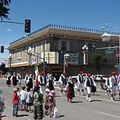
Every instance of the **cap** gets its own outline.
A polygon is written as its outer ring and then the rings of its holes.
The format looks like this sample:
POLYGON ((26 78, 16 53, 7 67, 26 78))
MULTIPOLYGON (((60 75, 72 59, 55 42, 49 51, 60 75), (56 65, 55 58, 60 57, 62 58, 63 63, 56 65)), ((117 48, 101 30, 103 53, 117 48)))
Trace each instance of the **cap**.
POLYGON ((84 73, 82 72, 84 71, 80 70, 80 74, 84 73))
POLYGON ((88 72, 87 76, 91 76, 93 74, 89 73, 88 72))

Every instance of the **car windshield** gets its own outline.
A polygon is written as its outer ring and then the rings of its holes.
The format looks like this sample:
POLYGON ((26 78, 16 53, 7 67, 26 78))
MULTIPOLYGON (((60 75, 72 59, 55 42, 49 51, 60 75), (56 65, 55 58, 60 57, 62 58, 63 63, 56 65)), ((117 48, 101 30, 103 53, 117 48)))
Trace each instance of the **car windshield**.
POLYGON ((104 77, 108 77, 105 75, 101 76, 104 77))

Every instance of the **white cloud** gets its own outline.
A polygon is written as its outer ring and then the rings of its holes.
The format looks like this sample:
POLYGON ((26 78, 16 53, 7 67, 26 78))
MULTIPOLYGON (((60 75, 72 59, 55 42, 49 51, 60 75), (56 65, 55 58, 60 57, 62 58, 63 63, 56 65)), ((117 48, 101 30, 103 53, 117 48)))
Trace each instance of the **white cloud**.
POLYGON ((8 28, 7 29, 8 32, 12 32, 12 29, 8 28))

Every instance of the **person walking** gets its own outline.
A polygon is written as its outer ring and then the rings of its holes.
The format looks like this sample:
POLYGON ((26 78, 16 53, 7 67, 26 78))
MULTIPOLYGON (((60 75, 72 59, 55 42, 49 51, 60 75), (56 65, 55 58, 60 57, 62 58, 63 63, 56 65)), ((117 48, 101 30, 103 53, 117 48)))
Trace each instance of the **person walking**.
POLYGON ((67 101, 71 103, 72 103, 72 100, 74 96, 75 98, 74 87, 74 82, 71 76, 68 78, 68 82, 66 88, 67 86, 66 91, 67 101))
POLYGON ((11 74, 9 73, 8 72, 6 84, 8 85, 9 88, 11 84, 11 74))
POLYGON ((50 73, 47 79, 47 86, 51 92, 52 89, 53 91, 54 89, 54 81, 57 79, 51 74, 50 73))
POLYGON ((14 88, 13 90, 12 97, 13 111, 13 117, 17 117, 19 108, 19 97, 17 93, 17 88, 14 88))
POLYGON ((110 95, 111 92, 110 87, 110 81, 109 80, 110 76, 109 74, 105 82, 105 93, 106 95, 110 95))
POLYGON ((33 87, 33 79, 32 74, 29 74, 27 82, 27 84, 26 84, 28 88, 32 89, 33 87))
POLYGON ((42 120, 43 118, 43 94, 41 94, 39 88, 40 90, 39 86, 35 86, 33 95, 33 99, 34 111, 34 120, 42 120))
POLYGON ((117 77, 118 90, 118 95, 120 100, 120 73, 117 77))
POLYGON ((63 95, 64 90, 66 93, 65 89, 67 84, 67 78, 65 73, 62 73, 59 78, 59 82, 61 91, 61 95, 63 95))
POLYGON ((46 85, 47 83, 47 77, 46 79, 45 71, 41 71, 38 76, 39 86, 40 84, 40 90, 42 94, 44 94, 46 85))
POLYGON ((24 78, 24 82, 26 86, 27 86, 29 75, 30 74, 26 74, 24 78))
POLYGON ((18 80, 18 85, 21 86, 21 83, 22 77, 20 73, 17 73, 16 76, 17 82, 18 80))
POLYGON ((54 114, 54 110, 56 105, 55 95, 55 91, 53 90, 51 91, 50 91, 48 99, 49 108, 49 112, 50 118, 53 118, 54 114))
POLYGON ((117 80, 116 72, 114 71, 113 71, 111 76, 109 77, 109 81, 111 93, 111 100, 113 100, 114 102, 116 94, 117 90, 118 83, 117 80))
POLYGON ((90 77, 93 75, 90 73, 88 73, 86 78, 85 81, 84 85, 87 91, 86 100, 90 101, 89 102, 93 101, 91 99, 91 92, 96 92, 96 91, 95 87, 96 89, 96 84, 93 77, 90 77))
POLYGON ((78 85, 79 93, 83 95, 84 95, 84 81, 83 76, 83 72, 82 69, 78 75, 78 85))
POLYGON ((18 81, 16 75, 15 71, 11 77, 11 79, 13 86, 17 86, 18 81))
POLYGON ((47 87, 45 90, 44 103, 45 115, 47 115, 48 117, 49 113, 49 95, 50 91, 47 87))

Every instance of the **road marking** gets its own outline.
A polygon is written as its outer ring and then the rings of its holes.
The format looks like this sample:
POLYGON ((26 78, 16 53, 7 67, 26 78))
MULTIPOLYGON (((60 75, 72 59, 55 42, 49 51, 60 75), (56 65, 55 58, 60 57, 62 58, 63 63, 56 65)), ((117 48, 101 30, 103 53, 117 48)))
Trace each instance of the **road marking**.
POLYGON ((109 116, 116 118, 119 118, 120 120, 120 116, 118 116, 107 113, 99 111, 93 111, 95 112, 109 116))
MULTIPOLYGON (((30 117, 24 116, 24 118, 26 118, 28 120, 33 120, 29 118, 30 117)), ((13 109, 9 106, 7 105, 6 105, 7 108, 11 110, 13 109)))

